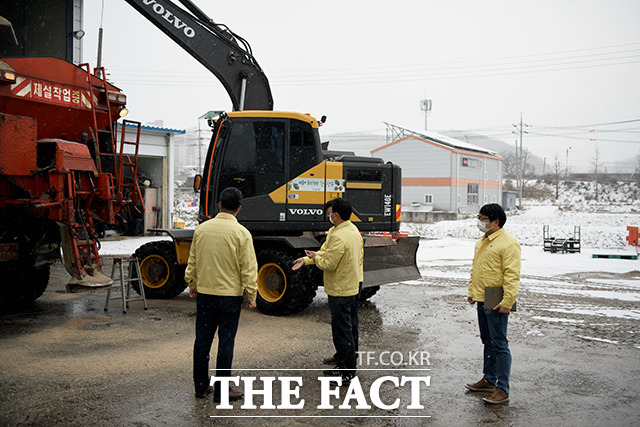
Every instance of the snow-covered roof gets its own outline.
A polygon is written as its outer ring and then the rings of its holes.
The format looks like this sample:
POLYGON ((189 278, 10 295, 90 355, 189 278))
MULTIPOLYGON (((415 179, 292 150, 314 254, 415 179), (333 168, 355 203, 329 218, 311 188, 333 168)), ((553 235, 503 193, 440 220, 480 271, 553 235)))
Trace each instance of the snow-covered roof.
MULTIPOLYGON (((385 122, 385 123, 394 136, 393 140, 396 141, 407 136, 413 135, 418 137, 424 139, 438 143, 448 147, 458 149, 482 153, 494 156, 499 156, 499 154, 491 150, 463 141, 444 135, 431 131, 410 129, 390 124, 385 122)), ((383 147, 372 150, 372 154, 375 151, 383 147)))

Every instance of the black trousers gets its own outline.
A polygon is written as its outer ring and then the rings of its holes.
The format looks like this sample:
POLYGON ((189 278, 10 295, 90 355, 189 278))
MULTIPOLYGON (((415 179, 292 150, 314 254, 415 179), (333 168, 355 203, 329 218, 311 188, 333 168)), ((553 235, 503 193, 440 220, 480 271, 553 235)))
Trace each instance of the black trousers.
MULTIPOLYGON (((209 363, 211 347, 216 330, 218 330, 218 349, 216 363, 216 376, 231 376, 231 369, 233 358, 234 345, 243 298, 239 296, 220 296, 198 293, 197 298, 196 337, 194 345, 193 364, 193 374, 196 393, 204 392, 210 384, 209 369, 209 363)), ((219 383, 216 383, 214 394, 219 395, 219 383)))
POLYGON ((357 359, 356 354, 358 347, 358 315, 359 293, 355 295, 347 297, 340 297, 328 296, 329 307, 331 314, 331 321, 333 342, 336 350, 335 356, 337 368, 347 369, 352 370, 355 374, 357 359))

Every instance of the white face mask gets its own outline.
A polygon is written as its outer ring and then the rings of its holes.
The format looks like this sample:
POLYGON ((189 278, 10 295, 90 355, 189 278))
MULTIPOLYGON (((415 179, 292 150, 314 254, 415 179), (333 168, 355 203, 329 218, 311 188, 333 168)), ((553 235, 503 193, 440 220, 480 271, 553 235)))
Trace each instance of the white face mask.
POLYGON ((329 215, 329 220, 332 225, 336 225, 334 223, 333 217, 333 213, 329 215))
POLYGON ((477 222, 477 227, 481 232, 486 233, 491 230, 487 227, 487 223, 482 221, 478 219, 477 222))

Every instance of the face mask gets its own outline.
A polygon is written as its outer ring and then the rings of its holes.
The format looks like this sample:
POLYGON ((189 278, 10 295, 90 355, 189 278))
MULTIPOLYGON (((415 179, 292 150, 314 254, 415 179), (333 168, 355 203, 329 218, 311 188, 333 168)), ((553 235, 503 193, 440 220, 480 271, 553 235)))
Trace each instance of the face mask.
POLYGON ((334 224, 333 215, 333 214, 329 215, 329 220, 332 225, 336 225, 334 224))
POLYGON ((491 230, 486 226, 488 224, 480 220, 477 220, 477 227, 481 232, 486 233, 491 230))

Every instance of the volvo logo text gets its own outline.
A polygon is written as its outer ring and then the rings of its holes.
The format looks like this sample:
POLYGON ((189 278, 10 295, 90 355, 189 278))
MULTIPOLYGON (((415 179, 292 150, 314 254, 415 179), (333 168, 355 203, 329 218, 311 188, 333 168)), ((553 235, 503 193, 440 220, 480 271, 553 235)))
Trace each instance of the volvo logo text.
POLYGON ((323 212, 324 213, 322 209, 305 209, 299 208, 291 209, 292 208, 288 209, 290 214, 295 215, 323 215, 323 212))
POLYGON ((194 37, 196 33, 194 29, 190 27, 169 11, 165 9, 165 7, 158 3, 154 0, 143 0, 144 6, 150 6, 156 14, 161 15, 168 23, 172 24, 178 30, 182 30, 185 35, 190 38, 194 37))

